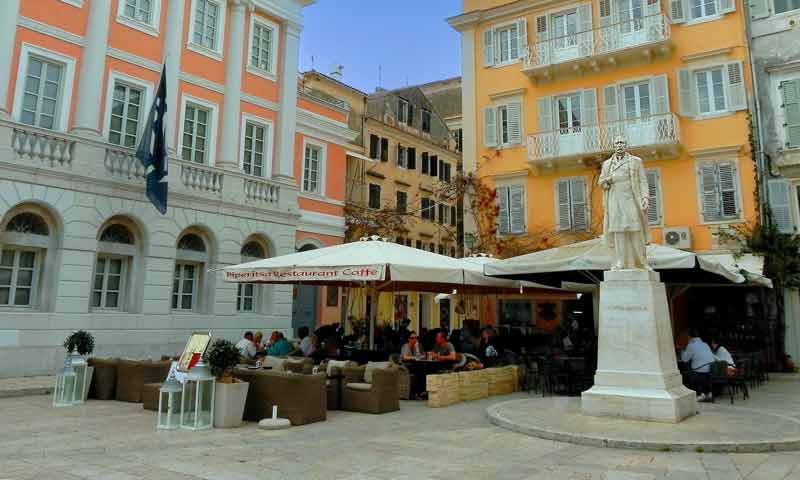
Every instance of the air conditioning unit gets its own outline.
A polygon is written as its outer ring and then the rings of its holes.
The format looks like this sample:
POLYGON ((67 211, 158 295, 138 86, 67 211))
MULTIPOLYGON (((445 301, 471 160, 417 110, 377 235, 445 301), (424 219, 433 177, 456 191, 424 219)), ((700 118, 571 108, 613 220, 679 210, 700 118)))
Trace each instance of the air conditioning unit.
POLYGON ((689 227, 673 227, 669 228, 663 228, 663 234, 664 244, 670 247, 681 249, 687 249, 691 248, 691 233, 689 227))

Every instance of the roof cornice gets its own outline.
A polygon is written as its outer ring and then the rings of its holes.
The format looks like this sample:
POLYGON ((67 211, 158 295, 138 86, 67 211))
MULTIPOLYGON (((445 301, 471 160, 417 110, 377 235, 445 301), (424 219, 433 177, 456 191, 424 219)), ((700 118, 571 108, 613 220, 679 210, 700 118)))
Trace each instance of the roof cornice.
POLYGON ((517 1, 502 5, 490 8, 468 12, 447 19, 448 24, 456 30, 462 32, 473 28, 480 23, 509 15, 519 14, 536 7, 542 7, 552 4, 564 2, 566 0, 517 0, 517 1))

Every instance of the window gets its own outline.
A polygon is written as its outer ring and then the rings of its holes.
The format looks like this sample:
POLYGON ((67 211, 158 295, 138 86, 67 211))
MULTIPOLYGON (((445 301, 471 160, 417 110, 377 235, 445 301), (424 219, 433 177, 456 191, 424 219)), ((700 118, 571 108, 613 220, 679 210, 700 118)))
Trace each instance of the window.
POLYGON ((516 24, 495 30, 495 38, 497 43, 498 57, 498 63, 505 63, 519 58, 519 48, 520 50, 517 26, 516 24))
POLYGON ((450 209, 451 209, 450 216, 450 225, 452 226, 456 226, 457 224, 457 211, 456 206, 451 206, 450 209))
POLYGON ((160 8, 161 0, 119 0, 118 4, 117 21, 135 29, 151 35, 157 35, 160 21, 160 8))
POLYGON ((428 220, 435 221, 435 210, 436 206, 435 202, 427 198, 421 198, 421 218, 428 220))
POLYGON ((519 234, 525 232, 525 197, 524 186, 520 185, 514 185, 510 186, 501 186, 497 187, 497 200, 499 209, 498 214, 498 233, 502 235, 511 234, 519 234))
POLYGON ((451 179, 451 164, 447 163, 443 161, 439 161, 439 177, 440 181, 449 182, 451 179))
POLYGON ((398 144, 397 149, 397 163, 398 167, 407 168, 407 151, 406 147, 401 146, 403 145, 398 144))
POLYGON ((304 149, 303 178, 302 183, 304 192, 315 193, 320 195, 324 194, 321 183, 322 173, 322 166, 324 159, 324 155, 322 146, 306 142, 304 149))
POLYGON ((396 211, 403 214, 407 212, 407 192, 401 191, 396 191, 396 211))
POLYGON ((650 116, 651 108, 650 82, 640 82, 640 83, 625 85, 621 87, 622 100, 623 106, 623 118, 627 120, 634 119, 645 119, 650 116))
POLYGON ((421 173, 424 175, 429 175, 430 168, 429 161, 429 153, 427 152, 422 152, 421 157, 421 173))
POLYGON ((39 216, 32 213, 25 212, 14 216, 9 222, 6 227, 7 232, 45 236, 49 235, 49 229, 45 221, 39 216))
POLYGON ((433 177, 437 177, 438 175, 438 168, 439 164, 438 157, 437 155, 431 155, 429 158, 429 175, 433 177))
POLYGON ((263 18, 251 14, 250 29, 250 57, 248 65, 250 71, 259 74, 265 74, 270 78, 274 78, 277 72, 277 59, 275 46, 277 43, 278 25, 263 18))
POLYGON ((570 94, 571 95, 560 96, 555 98, 557 112, 558 126, 559 131, 561 135, 580 132, 581 124, 581 97, 580 93, 570 94))
POLYGON ((710 114, 722 112, 726 111, 725 92, 722 67, 694 72, 698 97, 698 110, 700 114, 710 114))
POLYGON ((267 177, 271 176, 271 162, 269 161, 271 154, 271 142, 272 124, 245 117, 243 128, 244 135, 244 139, 241 156, 241 168, 244 173, 260 177, 267 177))
POLYGON ((431 112, 426 109, 422 109, 421 118, 422 119, 421 123, 421 127, 422 131, 426 133, 430 133, 431 129, 431 112))
POLYGON ((734 161, 722 161, 713 163, 703 163, 698 167, 699 189, 701 197, 702 215, 704 222, 712 222, 738 219, 740 215, 737 168, 734 161))
POLYGON ((510 103, 484 108, 484 145, 488 147, 502 147, 516 145, 522 143, 521 108, 521 102, 512 102, 510 103))
POLYGON ((577 11, 570 11, 556 14, 551 16, 551 21, 554 38, 553 48, 569 48, 577 45, 578 19, 577 11))
MULTIPOLYGON (((682 69, 678 70, 679 103, 681 115, 688 117, 699 117, 743 110, 747 110, 747 99, 745 91, 743 77, 742 62, 736 61, 709 68, 697 69, 682 69)), ((655 103, 658 108, 659 95, 656 91, 655 103)))
POLYGON ((92 295, 92 307, 106 309, 119 309, 122 304, 122 296, 124 289, 124 283, 127 262, 125 258, 106 255, 101 255, 97 257, 92 295))
POLYGON ((180 238, 177 244, 172 296, 172 309, 178 311, 202 311, 200 303, 204 298, 201 294, 203 277, 202 273, 209 261, 208 252, 204 239, 196 233, 185 233, 180 238))
MULTIPOLYGON (((236 307, 238 312, 255 312, 257 308, 259 289, 262 286, 250 283, 239 283, 237 286, 237 296, 236 307)), ((254 241, 249 241, 241 249, 241 261, 245 263, 266 258, 266 253, 264 248, 258 243, 254 241)))
POLYGON ((443 245, 439 244, 437 247, 437 253, 440 255, 445 255, 445 248, 443 245))
POLYGON ((409 103, 409 101, 403 98, 398 98, 398 108, 397 119, 398 123, 404 123, 408 125, 413 125, 414 115, 414 110, 413 105, 409 103))
POLYGON ((144 89, 131 86, 119 81, 114 84, 109 123, 108 139, 110 143, 130 148, 136 148, 144 98, 144 89))
POLYGON ((779 177, 770 179, 767 183, 768 189, 768 195, 771 217, 772 221, 777 228, 779 232, 786 234, 792 234, 796 232, 795 221, 795 217, 792 206, 792 190, 800 192, 797 187, 793 187, 788 179, 779 177))
POLYGON ((423 249, 423 245, 421 240, 416 240, 415 243, 415 248, 419 249, 423 249))
POLYGON ((778 14, 786 12, 792 10, 800 9, 800 0, 774 0, 775 13, 778 14))
POLYGON ((378 160, 380 156, 380 139, 377 135, 371 134, 370 137, 370 143, 369 158, 378 160))
POLYGON ((31 307, 34 303, 34 286, 37 282, 38 266, 37 252, 35 250, 13 247, 7 247, 2 249, 0 257, 0 306, 31 307))
POLYGON ((377 184, 369 184, 369 193, 368 204, 369 208, 374 209, 381 209, 381 186, 377 184))
POLYGON ((190 22, 190 42, 189 46, 200 53, 219 59, 222 51, 222 41, 224 37, 224 28, 225 24, 224 17, 225 1, 219 0, 193 0, 192 12, 190 22))
POLYGON ((559 231, 585 231, 588 227, 588 209, 586 189, 586 179, 583 177, 572 177, 574 178, 561 179, 557 181, 556 186, 557 214, 557 219, 556 223, 559 231))
POLYGON ((691 0, 691 18, 694 19, 705 17, 713 16, 717 14, 716 0, 691 0))
POLYGON ((451 207, 443 204, 438 204, 439 216, 439 220, 438 218, 440 224, 446 225, 450 224, 451 220, 450 215, 451 211, 451 207))
POLYGON ((786 148, 800 148, 800 78, 796 78, 789 80, 781 81, 779 85, 782 100, 781 107, 783 111, 784 123, 784 136, 785 140, 784 144, 786 148))
POLYGON ((201 164, 206 164, 210 163, 208 156, 209 147, 210 115, 210 110, 194 103, 186 103, 184 110, 184 119, 183 126, 181 155, 183 160, 201 164))
POLYGON ((416 151, 415 147, 407 147, 406 152, 406 168, 409 170, 416 170, 416 151))
POLYGON ((457 128, 453 133, 454 138, 456 143, 456 151, 458 152, 462 152, 463 148, 463 129, 461 128, 457 128))
POLYGON ((64 83, 64 72, 65 68, 63 64, 53 62, 37 57, 31 57, 28 61, 20 120, 22 123, 48 129, 55 129, 58 122, 59 106, 61 93, 64 83))
POLYGON ((381 138, 380 141, 380 161, 385 162, 389 161, 388 160, 389 142, 387 138, 381 138))
POLYGON ((456 251, 455 247, 451 246, 450 249, 450 256, 455 258, 456 256, 456 251))
POLYGON ((176 262, 173 285, 172 306, 172 310, 181 310, 190 311, 194 309, 195 305, 195 300, 198 277, 197 273, 198 265, 194 263, 180 262, 176 262))
POLYGON ((436 244, 432 242, 429 245, 429 251, 433 253, 434 253, 436 248, 436 244))
POLYGON ((409 237, 409 239, 406 239, 406 243, 404 244, 408 247, 411 247, 412 245, 412 241, 409 237))

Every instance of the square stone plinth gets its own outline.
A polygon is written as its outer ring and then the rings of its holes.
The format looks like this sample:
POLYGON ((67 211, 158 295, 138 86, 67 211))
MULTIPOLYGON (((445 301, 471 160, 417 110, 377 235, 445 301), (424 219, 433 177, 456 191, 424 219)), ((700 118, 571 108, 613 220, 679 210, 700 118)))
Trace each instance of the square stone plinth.
POLYGON ((696 394, 683 386, 678 371, 665 287, 656 272, 644 270, 606 271, 600 287, 600 317, 598 351, 598 364, 593 388, 582 394, 582 410, 585 415, 614 416, 634 419, 667 422, 678 422, 696 413, 696 394))

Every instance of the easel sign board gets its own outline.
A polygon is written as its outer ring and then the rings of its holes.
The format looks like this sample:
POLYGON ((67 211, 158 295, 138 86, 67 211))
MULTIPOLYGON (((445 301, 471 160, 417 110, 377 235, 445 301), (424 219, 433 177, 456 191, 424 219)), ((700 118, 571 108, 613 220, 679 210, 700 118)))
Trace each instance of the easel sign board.
POLYGON ((211 337, 210 332, 194 332, 190 337, 179 360, 177 370, 181 372, 187 372, 199 361, 210 342, 211 337))

